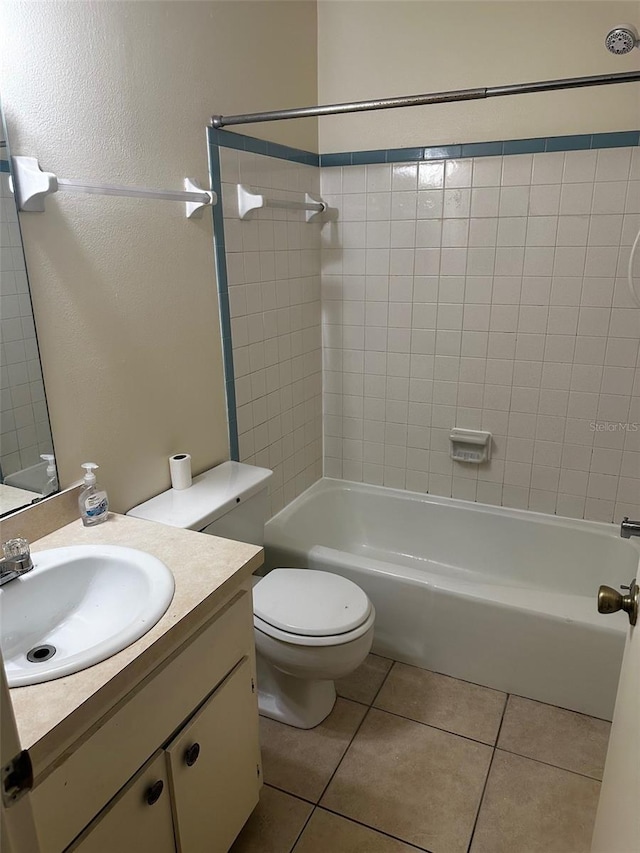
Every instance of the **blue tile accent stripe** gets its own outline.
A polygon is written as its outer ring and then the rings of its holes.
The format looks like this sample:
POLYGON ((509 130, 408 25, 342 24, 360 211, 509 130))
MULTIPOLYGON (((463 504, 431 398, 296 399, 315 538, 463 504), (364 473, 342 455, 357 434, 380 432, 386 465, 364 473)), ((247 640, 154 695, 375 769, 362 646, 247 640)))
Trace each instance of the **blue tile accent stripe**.
POLYGON ((209 128, 209 139, 211 144, 261 154, 304 164, 323 167, 359 165, 468 157, 502 156, 513 154, 565 151, 634 146, 640 145, 640 131, 629 131, 482 142, 423 147, 414 147, 317 154, 233 132, 209 128))
MULTIPOLYGON (((241 134, 208 127, 209 157, 212 189, 217 193, 220 202, 213 207, 215 260, 217 273, 230 452, 231 460, 239 461, 239 445, 236 408, 235 385, 223 217, 221 200, 222 194, 219 148, 223 147, 264 155, 318 167, 344 166, 475 157, 504 156, 514 154, 551 152, 635 146, 640 145, 640 131, 633 131, 470 143, 425 147, 415 147, 318 154, 241 134)), ((0 171, 9 171, 8 161, 0 161, 0 171)))
POLYGON ((313 166, 319 166, 319 155, 311 152, 237 133, 214 128, 208 128, 210 144, 269 156, 313 166))
POLYGON ((503 146, 502 155, 533 153, 540 153, 545 152, 547 140, 544 138, 530 138, 532 139, 508 140, 503 143, 503 146))
POLYGON ((220 323, 222 344, 230 454, 230 460, 239 461, 239 442, 236 407, 235 380, 225 244, 221 173, 219 149, 223 147, 264 155, 317 167, 319 166, 319 155, 306 151, 240 134, 212 128, 208 128, 209 154, 209 164, 211 179, 211 187, 218 195, 219 203, 213 207, 214 237, 214 252, 218 285, 220 323))
POLYGON ((502 154, 503 142, 487 142, 485 143, 471 143, 462 145, 462 157, 475 157, 498 156, 502 154))
POLYGON ((423 149, 419 148, 402 148, 400 149, 388 149, 386 152, 387 156, 385 161, 389 163, 394 162, 400 162, 413 161, 422 159, 422 155, 423 149))
POLYGON ((546 142, 546 151, 552 151, 581 150, 586 150, 592 147, 592 135, 576 135, 574 136, 565 136, 549 138, 546 142))
MULTIPOLYGON (((337 153, 320 155, 320 166, 343 166, 352 165, 352 155, 349 151, 345 153, 337 153)), ((421 159, 419 156, 417 159, 421 159)))
POLYGON ((380 163, 385 163, 387 152, 384 150, 371 150, 367 151, 356 151, 352 153, 352 165, 380 163))
POLYGON ((222 205, 222 191, 219 149, 217 144, 213 143, 209 146, 209 164, 211 180, 211 189, 217 194, 218 202, 213 208, 214 253, 218 286, 220 323, 222 344, 230 455, 230 460, 239 461, 239 445, 236 410, 235 384, 228 286, 224 231, 224 221, 222 205))
POLYGON ((482 157, 529 153, 536 153, 636 146, 640 145, 640 131, 624 131, 620 132, 522 139, 434 146, 320 154, 319 159, 321 167, 358 165, 422 160, 449 159, 464 157, 482 157))
POLYGON ((640 144, 639 139, 640 131, 625 131, 625 132, 593 134, 591 148, 608 148, 617 147, 636 146, 640 144))
POLYGON ((8 173, 10 172, 10 168, 9 161, 7 160, 0 160, 0 172, 8 173))
POLYGON ((423 159, 427 160, 440 159, 447 159, 460 158, 462 154, 462 145, 449 145, 447 146, 440 146, 425 148, 423 154, 423 159))

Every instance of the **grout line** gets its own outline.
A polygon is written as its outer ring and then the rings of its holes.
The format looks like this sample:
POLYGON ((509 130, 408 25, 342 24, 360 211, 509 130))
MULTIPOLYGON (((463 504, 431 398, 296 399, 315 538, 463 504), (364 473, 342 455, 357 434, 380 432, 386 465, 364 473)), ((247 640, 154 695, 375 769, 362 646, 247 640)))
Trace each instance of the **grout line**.
POLYGON ((302 827, 300 831, 296 837, 293 844, 290 849, 289 853, 295 853, 295 849, 302 836, 306 829, 312 817, 316 810, 316 806, 314 805, 309 814, 302 827))
MULTIPOLYGON (((494 687, 490 687, 484 684, 455 676, 450 675, 441 671, 419 666, 415 664, 389 658, 385 658, 399 664, 437 675, 467 684, 470 684, 482 688, 486 690, 504 694, 507 700, 510 696, 561 710, 591 719, 600 720, 611 724, 611 720, 599 717, 551 703, 540 700, 534 699, 524 695, 494 687)), ((379 657, 385 657, 381 655, 376 655, 379 657)))
POLYGON ((264 785, 275 789, 279 791, 304 802, 314 807, 317 805, 314 801, 307 798, 299 794, 283 788, 271 782, 267 783, 265 781, 264 785))
POLYGON ((374 707, 374 704, 383 688, 391 672, 394 668, 397 662, 397 661, 393 660, 392 664, 389 668, 382 681, 378 689, 372 699, 369 707, 374 707))
POLYGON ((604 718, 578 711, 548 702, 544 702, 540 700, 531 699, 531 698, 517 693, 509 692, 506 695, 517 698, 554 708, 584 717, 597 720, 611 724, 612 721, 604 718))
POLYGON ((494 745, 494 749, 498 748, 497 746, 501 732, 509 701, 510 694, 506 694, 502 713, 495 740, 494 745))
POLYGON ((525 755, 500 747, 496 747, 495 751, 503 752, 507 754, 522 758, 554 769, 573 774, 597 783, 601 784, 602 780, 596 777, 574 770, 534 758, 529 755, 525 755))
MULTIPOLYGON (((350 739, 339 761, 322 791, 317 801, 313 806, 318 806, 337 772, 348 751, 364 722, 372 706, 361 702, 344 697, 338 696, 337 698, 359 705, 366 708, 366 710, 361 720, 350 739)), ((395 663, 395 660, 386 675, 379 689, 381 689, 395 663)))
POLYGON ((474 822, 469 839, 467 850, 467 853, 471 853, 470 852, 482 807, 493 763, 496 751, 494 747, 492 753, 482 791, 479 801, 474 822))
MULTIPOLYGON (((511 696, 518 695, 495 690, 493 691, 504 693, 505 698, 499 724, 493 745, 388 710, 373 706, 398 661, 388 658, 384 658, 392 661, 392 665, 386 673, 370 704, 365 703, 342 696, 338 696, 339 699, 358 705, 366 709, 362 719, 355 730, 329 779, 323 789, 317 801, 311 800, 273 784, 265 782, 266 786, 273 788, 312 806, 310 813, 290 849, 290 853, 294 853, 315 811, 320 809, 385 836, 403 843, 422 853, 430 853, 426 848, 420 848, 401 838, 342 813, 320 804, 323 797, 327 791, 371 710, 375 710, 384 713, 470 741, 490 748, 492 751, 467 848, 467 853, 470 853, 473 841, 482 809, 495 756, 498 751, 541 764, 548 767, 570 773, 600 784, 601 780, 573 770, 553 764, 497 746, 511 696)), ((462 678, 453 680, 464 681, 462 678)), ((463 682, 473 684, 475 682, 463 682)))
MULTIPOLYGON (((363 703, 355 703, 367 708, 361 720, 350 739, 348 744, 330 777, 323 789, 317 801, 316 805, 319 805, 320 802, 334 778, 353 742, 369 713, 372 707, 363 705, 363 703)), ((352 700, 343 700, 346 701, 354 701, 352 700)))
POLYGON ((497 749, 497 745, 508 704, 509 694, 507 694, 505 700, 499 725, 488 768, 478 806, 467 849, 467 853, 470 853, 481 810, 482 808, 490 774, 497 749))
MULTIPOLYGON (((390 658, 385 658, 383 659, 391 661, 391 665, 385 674, 381 683, 370 702, 365 702, 337 693, 338 698, 339 698, 365 706, 369 709, 373 707, 373 704, 377 698, 396 662, 396 661, 390 658)), ((377 657, 383 657, 378 655, 377 657)))
MULTIPOLYGON (((373 698, 371 705, 369 705, 365 714, 350 740, 346 749, 340 759, 317 802, 316 807, 319 808, 325 808, 325 810, 345 818, 347 816, 342 815, 338 812, 334 812, 330 809, 320 805, 322 799, 331 784, 357 735, 372 709, 380 711, 381 709, 374 708, 373 704, 384 686, 390 674, 394 668, 397 662, 395 659, 387 672, 381 684, 373 698)), ((377 828, 368 825, 356 820, 354 822, 373 830, 379 832, 377 828)), ((407 843, 404 839, 401 839, 387 833, 381 833, 397 840, 407 843)), ((495 746, 492 753, 491 762, 493 761, 493 756, 495 753, 495 746)), ((429 853, 425 848, 415 848, 418 849, 424 850, 429 853)), ((419 725, 425 725, 416 721, 412 722, 418 722, 419 725)), ((505 700, 505 709, 506 707, 506 698, 505 700)), ((465 739, 472 740, 469 737, 465 739)), ((394 715, 399 717, 402 715, 394 715)), ((490 762, 489 769, 490 770, 491 763, 490 762)), ((504 708, 503 710, 503 717, 504 715, 504 708)), ((346 818, 351 820, 353 818, 346 818)), ((386 713, 383 710, 382 713, 386 713)), ((486 746, 488 744, 482 744, 486 746)), ((486 779, 485 781, 485 787, 486 785, 486 779)), ((487 777, 488 777, 488 770, 487 777)), ((484 795, 484 788, 483 793, 484 795)))
MULTIPOLYGON (((457 681, 483 688, 483 689, 504 694, 505 696, 512 695, 507 691, 499 688, 489 687, 486 685, 456 676, 452 676, 439 670, 435 670, 420 666, 414 663, 409 663, 399 660, 394 660, 394 663, 399 663, 403 665, 434 674, 457 681)), ((529 700, 533 702, 538 700, 529 700)))
POLYGON ((469 741, 492 749, 496 748, 494 743, 490 743, 450 730, 434 724, 412 718, 398 712, 393 711, 377 706, 372 706, 370 709, 383 713, 400 718, 419 725, 449 734, 455 737, 469 741))
POLYGON ((422 853, 431 853, 428 848, 420 847, 398 836, 392 834, 373 826, 334 810, 325 806, 317 806, 319 810, 328 812, 350 822, 371 830, 386 837, 400 842, 422 853))

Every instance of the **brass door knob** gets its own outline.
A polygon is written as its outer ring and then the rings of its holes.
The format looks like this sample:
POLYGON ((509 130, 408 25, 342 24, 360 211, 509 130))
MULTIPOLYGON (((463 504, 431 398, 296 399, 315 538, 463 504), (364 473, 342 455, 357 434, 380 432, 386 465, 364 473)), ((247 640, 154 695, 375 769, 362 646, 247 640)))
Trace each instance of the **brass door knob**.
POLYGON ((629 593, 625 595, 610 587, 605 585, 600 586, 597 599, 598 612, 604 614, 614 613, 622 610, 628 614, 630 625, 636 625, 637 621, 639 605, 639 595, 640 589, 635 579, 628 586, 620 587, 623 589, 628 589, 629 593))

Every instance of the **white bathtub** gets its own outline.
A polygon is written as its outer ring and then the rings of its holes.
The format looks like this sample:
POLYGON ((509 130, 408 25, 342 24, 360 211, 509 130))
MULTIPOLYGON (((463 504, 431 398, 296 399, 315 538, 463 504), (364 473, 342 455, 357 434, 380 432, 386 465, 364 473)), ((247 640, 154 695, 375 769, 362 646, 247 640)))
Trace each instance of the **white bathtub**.
POLYGON ((325 478, 319 481, 266 523, 266 567, 306 567, 334 572, 355 581, 367 592, 377 611, 374 652, 483 685, 611 720, 628 619, 626 614, 598 615, 595 600, 601 582, 617 588, 637 576, 640 550, 635 543, 621 539, 614 525, 586 522, 325 478))

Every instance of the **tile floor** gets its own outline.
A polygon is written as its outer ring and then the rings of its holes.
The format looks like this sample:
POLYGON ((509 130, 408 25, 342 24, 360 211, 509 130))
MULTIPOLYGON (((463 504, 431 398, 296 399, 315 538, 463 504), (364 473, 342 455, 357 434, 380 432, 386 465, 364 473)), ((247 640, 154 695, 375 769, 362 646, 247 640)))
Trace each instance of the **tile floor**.
POLYGON ((339 698, 331 715, 317 728, 304 732, 264 718, 260 719, 264 777, 262 800, 232 848, 232 853, 467 853, 588 853, 609 732, 609 723, 551 706, 503 693, 372 655, 354 674, 338 683, 339 698))

